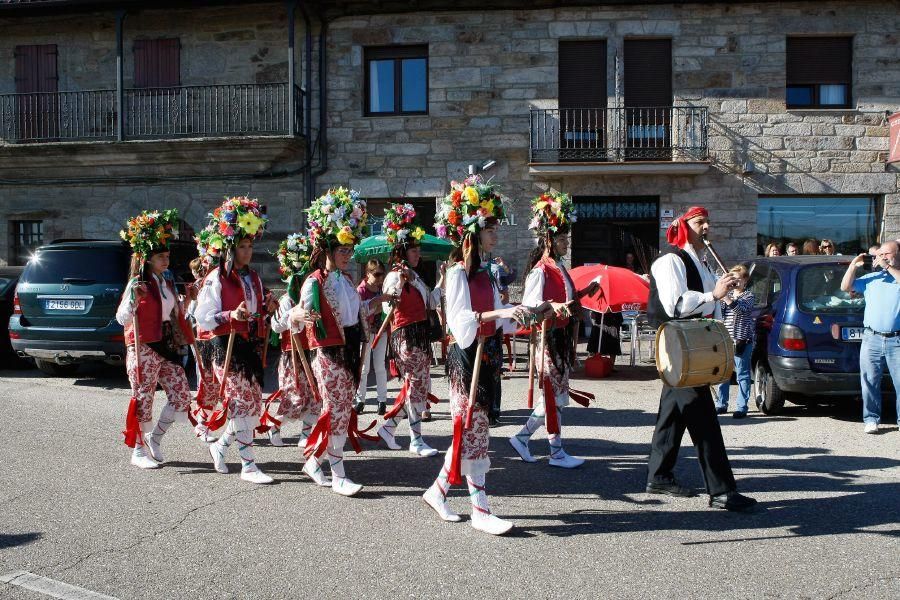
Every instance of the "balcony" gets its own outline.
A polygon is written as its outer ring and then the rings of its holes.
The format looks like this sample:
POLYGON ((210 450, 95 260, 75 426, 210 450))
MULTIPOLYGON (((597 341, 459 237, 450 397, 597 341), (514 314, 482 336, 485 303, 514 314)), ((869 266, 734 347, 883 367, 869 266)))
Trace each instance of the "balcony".
POLYGON ((119 121, 117 92, 113 89, 0 95, 0 143, 18 143, 133 140, 172 140, 186 138, 259 137, 289 137, 301 135, 305 93, 296 85, 294 89, 294 106, 289 108, 290 98, 288 83, 258 84, 216 85, 129 89, 123 90, 123 120, 119 121))
POLYGON ((698 174, 708 170, 708 110, 704 107, 671 107, 568 109, 532 109, 530 116, 530 140, 529 167, 532 174, 542 175, 613 174, 698 174))

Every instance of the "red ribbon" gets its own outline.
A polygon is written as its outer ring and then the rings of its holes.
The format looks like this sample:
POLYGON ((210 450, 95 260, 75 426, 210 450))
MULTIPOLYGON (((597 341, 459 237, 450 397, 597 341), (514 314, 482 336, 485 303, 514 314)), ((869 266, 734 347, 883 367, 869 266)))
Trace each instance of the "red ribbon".
POLYGON ((426 408, 430 409, 432 405, 438 404, 440 401, 438 397, 431 393, 428 393, 426 403, 426 408))
POLYGON ((559 434, 560 430, 559 425, 556 408, 556 401, 552 383, 549 378, 545 377, 543 382, 543 386, 545 407, 545 419, 547 432, 551 435, 559 434))
POLYGON ((376 420, 372 420, 369 426, 365 430, 360 430, 358 426, 358 420, 356 412, 351 410, 350 415, 350 419, 348 427, 348 436, 351 446, 357 454, 362 453, 362 448, 360 443, 360 439, 365 439, 371 441, 379 441, 378 435, 371 435, 367 434, 376 424, 376 420))
POLYGON ((222 408, 213 412, 209 419, 204 423, 209 431, 216 431, 224 425, 227 419, 227 416, 230 400, 225 400, 222 404, 222 408))
POLYGON ((574 401, 584 407, 588 407, 591 400, 595 400, 595 396, 591 393, 573 389, 574 388, 569 388, 569 397, 574 401))
POLYGON ((198 408, 193 410, 189 409, 187 412, 187 417, 192 427, 196 427, 198 423, 198 422, 195 416, 195 412, 200 410, 199 407, 198 408))
POLYGON ((404 379, 404 382, 400 389, 396 399, 391 409, 382 417, 386 420, 393 418, 403 409, 408 391, 408 380, 404 379))
POLYGON ((462 436, 464 424, 462 416, 455 416, 453 419, 453 437, 451 450, 452 456, 448 481, 452 485, 461 485, 463 481, 461 473, 461 454, 462 436))
POLYGON ((260 420, 260 425, 255 428, 255 431, 260 434, 268 432, 273 427, 280 428, 281 424, 281 421, 273 417, 268 411, 270 404, 282 395, 282 390, 279 389, 274 392, 266 399, 260 420))
POLYGON ((307 439, 307 443, 303 453, 307 459, 313 456, 318 458, 322 456, 327 449, 328 441, 330 434, 330 410, 326 409, 320 416, 307 439))
POLYGON ((126 418, 126 429, 123 431, 125 444, 129 447, 134 448, 138 441, 143 445, 143 439, 139 421, 137 415, 137 400, 135 396, 132 396, 129 405, 126 418))

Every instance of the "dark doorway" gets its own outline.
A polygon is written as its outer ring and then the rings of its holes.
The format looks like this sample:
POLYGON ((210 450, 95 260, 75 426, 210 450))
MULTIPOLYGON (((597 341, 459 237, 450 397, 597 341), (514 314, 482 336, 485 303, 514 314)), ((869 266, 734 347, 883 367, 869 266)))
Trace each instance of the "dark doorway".
POLYGON ((659 228, 658 208, 659 200, 656 196, 613 197, 605 196, 579 196, 574 198, 578 212, 578 219, 573 228, 571 254, 573 267, 594 263, 608 264, 614 266, 624 266, 627 252, 634 254, 635 270, 644 274, 658 252, 659 228))
POLYGON ((18 141, 36 140, 52 140, 58 138, 59 115, 57 56, 57 47, 55 44, 15 46, 15 61, 16 108, 19 126, 18 141))

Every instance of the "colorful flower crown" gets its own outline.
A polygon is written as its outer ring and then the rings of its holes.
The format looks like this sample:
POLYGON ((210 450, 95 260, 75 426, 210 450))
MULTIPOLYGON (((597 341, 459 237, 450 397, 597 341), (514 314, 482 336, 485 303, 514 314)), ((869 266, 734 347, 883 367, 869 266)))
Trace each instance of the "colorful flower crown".
POLYGON ((335 245, 354 245, 368 235, 368 218, 365 200, 361 199, 358 192, 340 187, 335 189, 331 189, 325 194, 316 199, 306 211, 310 232, 310 236, 316 244, 323 248, 335 245))
POLYGON ((302 234, 290 234, 285 241, 284 239, 279 245, 276 255, 279 265, 279 272, 283 281, 288 282, 294 275, 303 274, 309 271, 309 262, 313 248, 313 245, 308 237, 302 234))
POLYGON ((139 215, 130 219, 126 223, 126 229, 120 230, 120 237, 131 245, 133 253, 141 256, 146 259, 155 251, 165 251, 168 247, 170 239, 174 237, 174 231, 178 223, 179 215, 177 209, 170 209, 161 211, 144 211, 139 215))
POLYGON ((571 225, 577 221, 577 211, 571 198, 568 194, 553 192, 546 192, 535 198, 532 202, 532 209, 533 217, 528 228, 536 230, 541 234, 550 234, 565 233, 571 231, 571 225))
POLYGON ((258 239, 262 237, 267 222, 267 218, 263 214, 258 200, 245 197, 226 198, 226 200, 210 214, 210 226, 215 230, 209 238, 209 246, 222 248, 235 246, 242 238, 258 239))
POLYGON ((402 244, 409 245, 416 245, 425 234, 425 230, 420 226, 416 219, 416 212, 413 206, 408 204, 392 204, 386 209, 383 224, 383 231, 389 244, 394 245, 402 244))
POLYGON ((220 260, 224 244, 224 239, 213 224, 209 224, 194 236, 199 257, 208 268, 216 266, 220 260))
POLYGON ((436 217, 435 228, 438 236, 447 239, 456 245, 460 245, 466 233, 477 233, 486 226, 488 219, 494 218, 499 220, 506 217, 502 199, 490 182, 485 182, 479 175, 471 175, 461 183, 452 180, 450 193, 442 199, 440 207, 436 217))

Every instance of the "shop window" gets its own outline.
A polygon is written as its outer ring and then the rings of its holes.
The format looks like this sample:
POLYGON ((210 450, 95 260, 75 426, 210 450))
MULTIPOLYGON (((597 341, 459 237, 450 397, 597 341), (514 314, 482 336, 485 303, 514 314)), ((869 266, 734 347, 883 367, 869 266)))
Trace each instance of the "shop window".
POLYGON ((372 47, 365 49, 364 73, 366 102, 365 111, 366 116, 380 116, 428 114, 428 45, 372 47))
POLYGON ((830 239, 836 244, 835 253, 853 256, 865 251, 876 241, 880 226, 880 206, 876 199, 871 197, 835 196, 760 197, 758 203, 758 216, 757 253, 762 254, 764 248, 770 243, 777 243, 784 253, 785 245, 793 241, 801 248, 805 240, 812 239, 818 241, 824 238, 830 239))
POLYGON ((849 108, 851 104, 852 62, 852 37, 788 37, 786 47, 786 108, 849 108))

